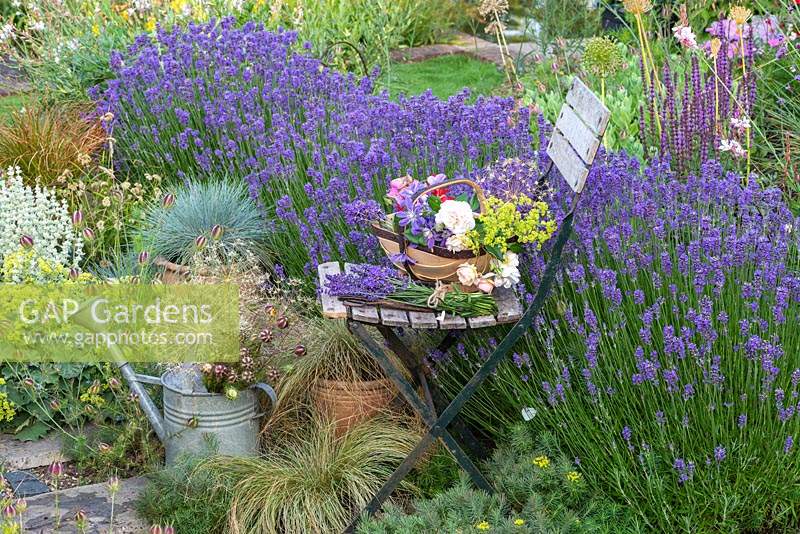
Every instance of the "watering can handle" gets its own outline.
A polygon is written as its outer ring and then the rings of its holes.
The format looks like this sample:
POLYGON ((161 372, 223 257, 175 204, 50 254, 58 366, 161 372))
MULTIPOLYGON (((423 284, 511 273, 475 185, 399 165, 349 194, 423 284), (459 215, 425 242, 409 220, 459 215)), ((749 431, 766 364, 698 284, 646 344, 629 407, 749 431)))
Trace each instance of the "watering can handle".
MULTIPOLYGON (((273 388, 269 385, 264 383, 257 383, 250 386, 251 389, 255 389, 260 390, 267 395, 270 399, 273 407, 277 404, 277 397, 276 393, 273 388)), ((266 415, 266 411, 255 415, 256 419, 260 418, 266 415)))

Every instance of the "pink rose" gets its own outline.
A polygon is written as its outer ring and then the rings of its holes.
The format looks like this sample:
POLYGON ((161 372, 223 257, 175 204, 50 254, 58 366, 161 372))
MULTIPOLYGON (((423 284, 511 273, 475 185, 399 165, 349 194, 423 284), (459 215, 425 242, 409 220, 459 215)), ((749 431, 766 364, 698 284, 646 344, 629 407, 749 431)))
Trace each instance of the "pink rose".
POLYGON ((386 196, 393 199, 396 203, 400 201, 403 190, 407 188, 414 180, 410 176, 406 175, 406 176, 394 179, 390 181, 390 189, 386 196))
POLYGON ((487 278, 480 278, 476 284, 475 284, 478 289, 482 292, 487 294, 491 294, 495 286, 491 280, 487 278))

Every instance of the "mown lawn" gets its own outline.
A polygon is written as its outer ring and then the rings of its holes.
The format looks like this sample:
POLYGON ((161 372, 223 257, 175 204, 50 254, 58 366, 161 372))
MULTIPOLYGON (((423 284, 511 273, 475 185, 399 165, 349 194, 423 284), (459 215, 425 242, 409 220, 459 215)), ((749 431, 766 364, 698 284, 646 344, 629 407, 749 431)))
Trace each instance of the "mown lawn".
POLYGON ((429 89, 438 97, 446 98, 459 92, 465 87, 469 87, 474 97, 478 95, 488 95, 502 84, 503 76, 498 67, 493 64, 458 54, 439 57, 419 62, 409 63, 391 63, 385 70, 379 81, 379 87, 388 89, 392 98, 396 98, 399 94, 418 95, 429 89))
POLYGON ((34 97, 32 94, 15 94, 0 98, 0 121, 6 122, 10 117, 13 112, 18 111, 26 105, 27 103, 32 101, 34 97))

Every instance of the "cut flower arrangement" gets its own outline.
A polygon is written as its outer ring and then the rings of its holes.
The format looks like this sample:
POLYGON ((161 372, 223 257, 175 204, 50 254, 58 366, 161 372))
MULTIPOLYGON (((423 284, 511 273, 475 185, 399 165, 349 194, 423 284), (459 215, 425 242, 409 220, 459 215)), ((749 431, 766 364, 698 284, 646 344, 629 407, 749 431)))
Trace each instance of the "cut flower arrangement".
POLYGON ((476 183, 466 179, 448 180, 443 174, 439 174, 420 181, 408 176, 391 180, 387 201, 393 211, 385 220, 374 224, 373 228, 385 250, 395 264, 416 278, 429 282, 459 282, 465 292, 479 291, 489 294, 496 287, 511 288, 520 282, 518 255, 525 244, 537 251, 552 236, 556 228, 547 203, 520 194, 504 199, 491 196, 487 198, 476 183))

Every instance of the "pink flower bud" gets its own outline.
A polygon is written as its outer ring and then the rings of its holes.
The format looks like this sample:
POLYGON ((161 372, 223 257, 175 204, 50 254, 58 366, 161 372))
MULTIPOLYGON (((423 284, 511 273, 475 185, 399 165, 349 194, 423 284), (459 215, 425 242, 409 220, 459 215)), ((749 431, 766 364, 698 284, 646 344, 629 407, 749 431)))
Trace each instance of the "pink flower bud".
POLYGON ((69 269, 69 278, 73 280, 77 280, 79 278, 80 274, 80 269, 74 267, 69 269))
POLYGON ((87 241, 91 241, 95 239, 95 234, 93 230, 92 229, 87 227, 88 228, 84 228, 83 232, 83 236, 87 241))
POLYGON ((175 196, 171 193, 168 193, 163 196, 162 201, 162 206, 165 208, 169 208, 174 205, 175 200, 175 196))
POLYGON ((167 525, 164 529, 164 534, 175 534, 175 530, 173 526, 171 525, 167 525))
POLYGON ((16 510, 20 515, 25 513, 28 507, 27 501, 24 499, 18 499, 15 504, 16 510))
POLYGON ((12 505, 14 504, 8 504, 3 510, 3 515, 7 518, 13 518, 16 514, 16 508, 12 505))
POLYGON ((150 534, 164 534, 164 531, 161 525, 155 524, 156 525, 152 525, 149 531, 150 534))
POLYGON ((212 227, 212 228, 210 232, 211 236, 214 240, 219 240, 222 236, 224 231, 222 226, 218 224, 217 224, 212 227))
POLYGON ((60 410, 61 406, 60 401, 57 399, 52 399, 49 404, 51 408, 55 411, 56 411, 60 410))
POLYGON ((19 242, 21 246, 27 249, 29 249, 33 246, 34 242, 32 237, 28 235, 24 235, 20 237, 19 242))
POLYGON ((491 294, 494 288, 494 285, 491 280, 482 278, 480 278, 476 285, 478 289, 482 292, 487 294, 491 294))
POLYGON ((203 235, 199 235, 195 240, 195 245, 198 250, 200 250, 204 248, 207 242, 207 238, 203 235))
POLYGON ((72 215, 72 221, 75 226, 80 226, 83 221, 83 215, 81 211, 80 210, 76 210, 72 215))
POLYGON ((35 387, 35 383, 33 379, 29 377, 25 377, 27 378, 23 379, 23 384, 24 386, 32 388, 35 387))
POLYGON ((149 252, 145 251, 143 251, 139 253, 138 258, 138 262, 141 266, 147 263, 149 259, 149 252))
POLYGON ((49 474, 57 479, 63 475, 63 464, 59 461, 55 461, 49 466, 48 470, 49 474))
POLYGON ((75 514, 75 520, 77 528, 81 530, 85 530, 87 526, 87 515, 84 510, 80 509, 75 514))

